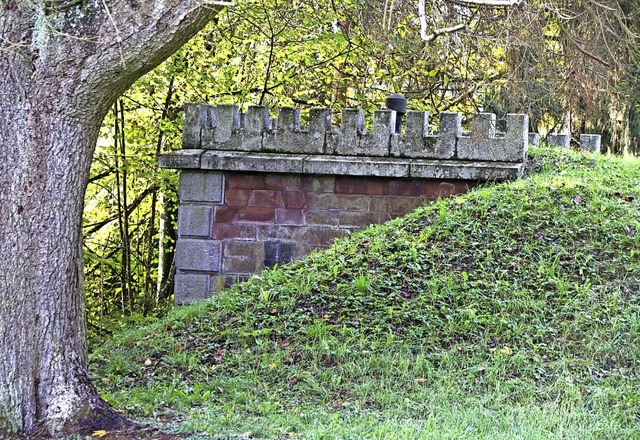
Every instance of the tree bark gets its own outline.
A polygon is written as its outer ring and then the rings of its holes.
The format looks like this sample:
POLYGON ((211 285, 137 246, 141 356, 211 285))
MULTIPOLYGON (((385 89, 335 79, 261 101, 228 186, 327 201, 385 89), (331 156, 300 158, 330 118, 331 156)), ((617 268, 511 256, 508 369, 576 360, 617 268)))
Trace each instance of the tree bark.
POLYGON ((139 77, 158 64, 213 18, 217 11, 194 0, 162 0, 147 2, 132 0, 41 1, 0 0, 0 439, 17 434, 79 432, 84 433, 104 427, 123 426, 126 422, 99 398, 88 377, 84 299, 82 282, 81 225, 84 195, 94 148, 104 116, 117 97, 139 77))

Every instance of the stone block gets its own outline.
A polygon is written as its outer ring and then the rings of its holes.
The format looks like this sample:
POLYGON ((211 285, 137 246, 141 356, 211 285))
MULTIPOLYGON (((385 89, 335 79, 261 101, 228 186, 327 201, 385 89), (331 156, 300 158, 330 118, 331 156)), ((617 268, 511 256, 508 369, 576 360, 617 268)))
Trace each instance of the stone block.
POLYGON ((226 172, 225 175, 225 188, 240 188, 253 190, 256 189, 271 189, 267 187, 267 180, 269 175, 261 173, 226 172))
POLYGON ((179 150, 169 153, 158 155, 158 165, 160 168, 177 169, 196 169, 200 168, 200 160, 204 150, 194 149, 182 149, 184 150, 179 150))
POLYGON ((174 286, 174 300, 175 304, 180 305, 192 304, 205 299, 210 296, 210 276, 205 274, 190 274, 178 273, 175 275, 174 286))
POLYGON ((197 205, 181 204, 179 208, 178 219, 178 233, 179 237, 200 237, 207 238, 211 236, 212 232, 213 209, 211 206, 197 205))
POLYGON ((223 194, 223 174, 220 172, 194 171, 182 171, 180 176, 179 195, 180 202, 198 202, 221 203, 223 194))
POLYGON ((292 243, 280 240, 272 240, 264 242, 264 267, 271 268, 277 264, 280 265, 292 262, 293 260, 293 256, 294 244, 292 243))
POLYGON ((587 151, 595 153, 600 153, 601 149, 601 136, 596 134, 580 134, 580 146, 581 150, 587 151))
POLYGON ((261 207, 276 208, 276 207, 280 208, 284 207, 284 199, 283 195, 281 191, 265 190, 253 190, 246 206, 261 207))
POLYGON ((200 103, 196 103, 192 104, 186 104, 184 110, 183 126, 182 147, 184 149, 201 149, 201 132, 202 128, 206 123, 208 107, 206 104, 200 103))
POLYGON ((176 268, 180 271, 217 272, 220 270, 221 251, 221 242, 217 240, 189 239, 178 238, 176 245, 175 253, 176 263, 176 268))
POLYGON ((265 185, 264 189, 272 190, 277 191, 298 191, 302 188, 301 183, 302 176, 298 174, 275 174, 271 173, 266 175, 265 180, 265 185))
POLYGON ((308 207, 308 194, 304 191, 283 191, 284 201, 284 207, 288 209, 300 209, 308 207))
POLYGON ((226 187, 224 199, 227 206, 234 207, 240 207, 247 206, 249 199, 251 195, 252 191, 251 189, 239 188, 230 188, 226 187))
POLYGON ((275 223, 281 225, 305 225, 305 215, 303 209, 296 209, 276 208, 275 213, 275 223))
POLYGON ((310 193, 308 196, 308 207, 313 210, 321 210, 334 209, 348 211, 367 211, 369 208, 369 197, 360 195, 342 194, 342 195, 327 193, 310 193))
POLYGON ((540 143, 540 135, 539 133, 531 132, 528 135, 528 144, 537 147, 539 147, 540 143))
POLYGON ((372 195, 381 195, 386 193, 389 183, 393 180, 382 177, 378 178, 353 176, 336 176, 335 189, 335 194, 349 194, 372 195))
POLYGON ((335 176, 329 175, 315 175, 307 174, 301 176, 300 179, 301 186, 300 187, 301 190, 309 192, 314 192, 323 193, 330 192, 330 193, 334 192, 335 186, 335 176))
POLYGON ((279 113, 277 129, 265 132, 263 138, 263 151, 297 154, 323 154, 325 147, 325 135, 326 131, 330 130, 330 114, 328 110, 312 111, 311 116, 310 126, 307 130, 300 127, 300 111, 296 108, 282 108, 279 113), (328 126, 326 125, 327 119, 328 114, 328 126))
POLYGON ((522 175, 524 167, 524 163, 508 162, 471 162, 447 161, 423 161, 417 160, 412 162, 411 167, 411 177, 419 178, 467 180, 476 181, 498 181, 516 179, 522 175))
POLYGON ((344 156, 324 156, 309 156, 305 158, 303 165, 303 172, 311 174, 334 175, 380 176, 389 177, 408 177, 409 173, 409 163, 400 159, 344 156))
POLYGON ((268 153, 245 153, 229 151, 208 151, 201 156, 201 169, 233 171, 284 173, 302 173, 303 169, 303 160, 305 156, 268 153))
POLYGON ((209 107, 207 113, 206 122, 201 131, 201 147, 204 149, 234 149, 232 143, 232 139, 236 133, 240 130, 240 112, 238 107, 233 105, 221 105, 216 107, 209 107))
POLYGON ((231 257, 240 257, 253 258, 258 260, 262 260, 264 256, 264 250, 262 242, 236 239, 231 239, 223 241, 223 252, 224 258, 231 257))
POLYGON ((305 218, 306 225, 339 226, 339 210, 335 209, 316 209, 304 210, 305 218))
POLYGON ((562 148, 570 148, 571 135, 566 133, 550 133, 549 136, 549 143, 551 147, 562 148))
POLYGON ((351 227, 364 228, 369 226, 373 224, 378 224, 382 222, 382 218, 386 218, 379 212, 357 212, 339 211, 339 227, 351 227))
POLYGON ((469 136, 463 136, 458 139, 457 152, 458 158, 464 160, 492 161, 501 162, 522 162, 526 160, 528 144, 528 115, 512 114, 507 115, 506 131, 504 134, 496 133, 496 118, 494 114, 486 113, 475 114, 472 124, 472 128, 469 136))
POLYGON ((238 238, 236 239, 256 240, 257 229, 256 225, 250 224, 237 224, 216 222, 214 225, 214 238, 221 240, 238 238))
POLYGON ((247 206, 249 207, 240 208, 238 212, 237 219, 238 221, 243 222, 272 223, 275 223, 275 208, 259 207, 251 207, 247 206))
POLYGON ((228 257, 224 259, 223 266, 223 273, 249 274, 253 274, 258 272, 264 268, 262 260, 256 260, 252 258, 242 257, 228 257))

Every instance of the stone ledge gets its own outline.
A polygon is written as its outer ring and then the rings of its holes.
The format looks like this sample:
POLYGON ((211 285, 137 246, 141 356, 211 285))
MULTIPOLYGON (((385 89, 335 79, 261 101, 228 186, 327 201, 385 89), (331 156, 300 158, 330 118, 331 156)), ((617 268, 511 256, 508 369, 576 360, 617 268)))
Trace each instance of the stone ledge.
POLYGON ((160 168, 189 169, 189 168, 196 169, 200 168, 201 163, 200 161, 204 150, 200 149, 181 149, 167 154, 163 154, 158 157, 158 164, 160 168))
POLYGON ((370 176, 397 178, 413 177, 418 178, 452 179, 494 181, 514 179, 522 176, 524 163, 483 161, 441 160, 425 160, 404 158, 359 157, 349 156, 284 154, 278 153, 252 153, 232 151, 179 150, 159 156, 159 163, 162 168, 190 169, 197 168, 205 170, 263 172, 293 174, 370 176), (198 166, 194 165, 197 157, 198 166))

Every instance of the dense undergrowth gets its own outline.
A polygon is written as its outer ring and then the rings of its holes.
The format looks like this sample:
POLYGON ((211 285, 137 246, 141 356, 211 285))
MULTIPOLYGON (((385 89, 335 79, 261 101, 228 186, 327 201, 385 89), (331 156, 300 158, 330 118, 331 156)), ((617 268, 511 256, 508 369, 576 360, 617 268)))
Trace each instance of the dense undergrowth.
POLYGON ((542 149, 530 153, 542 170, 522 180, 483 187, 465 195, 433 202, 405 217, 354 234, 294 264, 266 271, 200 305, 181 308, 155 324, 120 335, 93 350, 92 372, 107 401, 134 417, 170 423, 175 429, 226 435, 250 432, 260 438, 640 438, 640 162, 542 149))

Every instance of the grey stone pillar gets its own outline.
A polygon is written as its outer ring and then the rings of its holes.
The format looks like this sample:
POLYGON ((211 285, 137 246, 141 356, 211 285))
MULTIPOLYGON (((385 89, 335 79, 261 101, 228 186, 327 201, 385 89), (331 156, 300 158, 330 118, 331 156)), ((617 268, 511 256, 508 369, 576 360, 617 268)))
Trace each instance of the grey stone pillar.
POLYGON ((553 133, 549 135, 549 142, 551 147, 562 148, 569 148, 570 146, 571 135, 566 133, 553 133))
POLYGON ((175 304, 188 304, 209 297, 211 288, 211 277, 220 273, 221 259, 221 242, 213 238, 214 207, 222 202, 223 194, 223 174, 219 172, 209 172, 197 170, 183 170, 180 177, 178 225, 178 239, 176 244, 175 255, 176 273, 174 287, 175 304))
POLYGON ((528 135, 528 144, 537 147, 540 145, 540 137, 539 133, 531 132, 528 135))
POLYGON ((596 153, 600 153, 601 143, 601 136, 596 134, 580 134, 580 146, 581 150, 583 150, 596 153))

